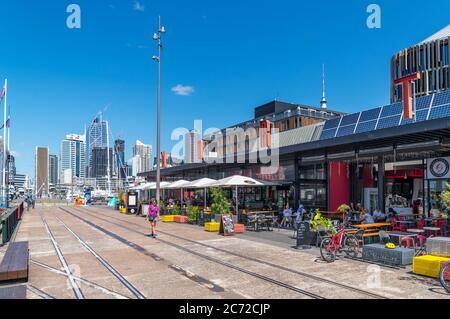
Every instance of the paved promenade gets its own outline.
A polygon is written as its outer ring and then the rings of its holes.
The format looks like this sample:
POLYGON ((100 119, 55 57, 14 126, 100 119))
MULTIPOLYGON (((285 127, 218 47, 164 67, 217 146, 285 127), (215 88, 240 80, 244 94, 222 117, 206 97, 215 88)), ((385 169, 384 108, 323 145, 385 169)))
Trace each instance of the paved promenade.
MULTIPOLYGON (((424 298, 437 299, 450 297, 436 280, 415 276, 410 269, 396 269, 380 267, 357 261, 342 259, 332 264, 327 264, 321 261, 316 250, 298 251, 286 245, 249 235, 230 237, 222 237, 214 233, 207 233, 197 226, 159 223, 160 232, 158 239, 146 237, 149 231, 145 218, 120 214, 112 209, 104 207, 77 208, 72 206, 50 207, 38 206, 25 215, 14 241, 29 241, 31 259, 27 298, 87 298, 146 298, 150 299, 161 298, 238 298, 359 298, 424 298)), ((0 252, 1 258, 5 250, 4 246, 0 252)))

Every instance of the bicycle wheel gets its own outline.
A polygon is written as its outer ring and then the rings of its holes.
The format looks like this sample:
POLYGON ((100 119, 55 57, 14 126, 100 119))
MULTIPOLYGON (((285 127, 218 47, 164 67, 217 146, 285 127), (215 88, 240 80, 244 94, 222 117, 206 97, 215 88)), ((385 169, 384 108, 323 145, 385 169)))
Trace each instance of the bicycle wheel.
POLYGON ((345 251, 347 255, 353 258, 357 258, 360 254, 360 247, 358 239, 355 236, 351 235, 349 236, 347 236, 345 240, 345 251))
POLYGON ((331 238, 326 238, 321 242, 320 251, 320 252, 322 259, 328 263, 334 262, 336 258, 337 249, 336 244, 332 242, 331 238))
POLYGON ((450 262, 446 262, 442 267, 440 273, 440 281, 443 287, 450 293, 450 262))

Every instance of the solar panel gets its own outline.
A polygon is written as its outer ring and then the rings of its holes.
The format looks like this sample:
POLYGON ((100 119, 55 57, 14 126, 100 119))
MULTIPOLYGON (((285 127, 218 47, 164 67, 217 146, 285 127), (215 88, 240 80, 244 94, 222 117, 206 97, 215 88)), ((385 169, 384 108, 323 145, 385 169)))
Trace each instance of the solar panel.
POLYGON ((425 96, 417 98, 416 101, 416 110, 427 109, 429 108, 431 103, 432 97, 432 95, 428 95, 430 96, 425 96))
POLYGON ((433 107, 442 105, 446 104, 450 104, 450 91, 446 91, 444 92, 435 94, 435 97, 433 103, 433 107))
POLYGON ((389 117, 381 118, 378 123, 377 129, 380 129, 393 127, 398 126, 399 122, 400 122, 401 114, 399 115, 397 115, 389 117))
POLYGON ((340 126, 337 133, 337 137, 349 135, 353 134, 355 130, 356 124, 354 124, 352 125, 344 126, 340 126))
POLYGON ((338 128, 333 128, 335 129, 323 130, 321 135, 321 139, 327 139, 335 137, 337 129, 338 128))
POLYGON ((416 112, 416 120, 414 121, 414 117, 413 119, 406 120, 402 119, 401 125, 410 124, 415 123, 413 122, 418 122, 424 121, 427 120, 429 110, 427 109, 423 109, 425 110, 420 110, 416 112))
POLYGON ((356 128, 356 133, 368 132, 369 131, 375 130, 376 124, 377 124, 377 120, 373 120, 373 121, 364 122, 360 122, 358 125, 357 130, 356 128))
POLYGON ((339 126, 340 120, 341 119, 339 116, 338 118, 334 118, 326 121, 323 129, 326 130, 334 128, 337 128, 339 126))
POLYGON ((435 119, 449 117, 450 115, 450 104, 446 104, 448 105, 444 105, 432 108, 431 111, 429 119, 435 119))
POLYGON ((395 103, 397 104, 387 105, 389 106, 384 106, 381 116, 382 118, 397 115, 401 115, 403 110, 402 105, 402 103, 395 103))
POLYGON ((356 114, 352 114, 344 116, 342 119, 340 126, 345 126, 355 124, 355 126, 358 121, 360 113, 354 113, 356 114))
POLYGON ((378 108, 365 111, 361 113, 360 122, 364 122, 373 120, 377 120, 381 111, 382 108, 378 108))

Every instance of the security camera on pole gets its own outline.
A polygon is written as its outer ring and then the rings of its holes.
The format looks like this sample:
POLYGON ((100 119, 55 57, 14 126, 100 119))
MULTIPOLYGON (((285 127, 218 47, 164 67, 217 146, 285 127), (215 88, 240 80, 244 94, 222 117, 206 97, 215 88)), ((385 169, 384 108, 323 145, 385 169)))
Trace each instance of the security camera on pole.
POLYGON ((158 56, 153 56, 153 60, 155 60, 158 64, 158 81, 157 104, 157 149, 156 153, 157 155, 157 170, 156 191, 156 198, 158 207, 160 207, 160 184, 161 180, 160 171, 161 163, 160 152, 160 113, 161 91, 161 58, 162 42, 161 40, 162 36, 165 32, 165 28, 161 26, 161 18, 159 15, 158 20, 158 32, 153 35, 153 40, 157 41, 158 45, 158 56))

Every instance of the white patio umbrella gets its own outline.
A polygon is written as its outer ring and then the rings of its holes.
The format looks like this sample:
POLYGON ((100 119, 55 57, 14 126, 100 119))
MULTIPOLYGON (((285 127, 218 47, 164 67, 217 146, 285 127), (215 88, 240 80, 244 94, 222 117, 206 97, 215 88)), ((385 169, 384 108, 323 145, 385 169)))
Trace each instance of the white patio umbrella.
POLYGON ((191 183, 191 182, 184 180, 178 180, 166 188, 171 189, 180 189, 180 204, 182 207, 183 203, 183 190, 187 185, 191 183))
POLYGON ((185 186, 185 188, 201 189, 202 187, 204 190, 204 208, 206 208, 206 191, 210 186, 211 185, 216 183, 217 181, 213 179, 207 178, 203 178, 198 180, 197 180, 190 183, 185 186))
MULTIPOLYGON (((236 205, 236 221, 239 222, 239 202, 238 193, 239 187, 258 187, 269 186, 265 182, 259 181, 255 179, 248 177, 237 175, 229 177, 220 180, 213 184, 209 187, 222 187, 235 188, 236 198, 235 197, 236 205)), ((275 184, 269 183, 273 185, 275 184)))

